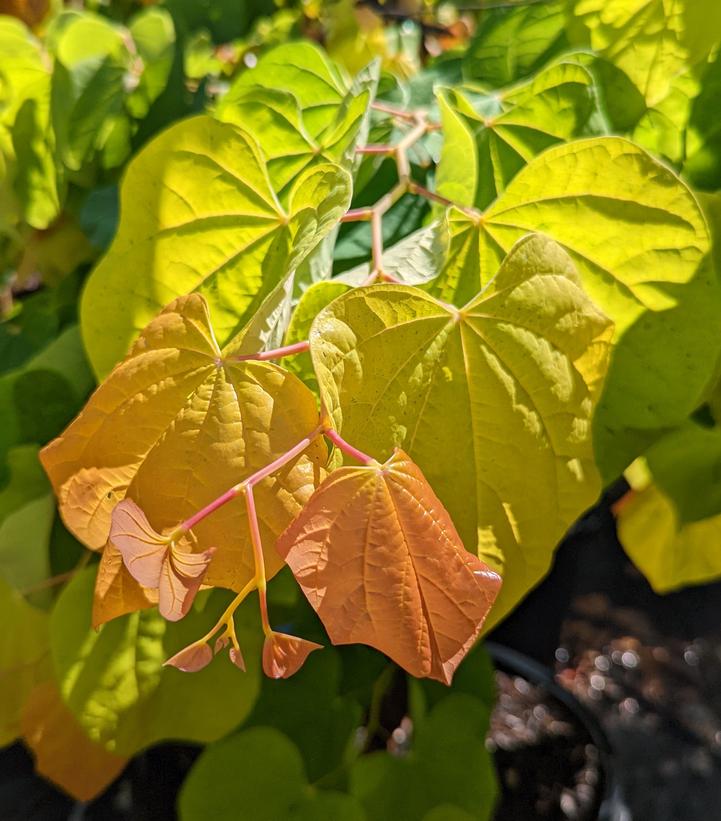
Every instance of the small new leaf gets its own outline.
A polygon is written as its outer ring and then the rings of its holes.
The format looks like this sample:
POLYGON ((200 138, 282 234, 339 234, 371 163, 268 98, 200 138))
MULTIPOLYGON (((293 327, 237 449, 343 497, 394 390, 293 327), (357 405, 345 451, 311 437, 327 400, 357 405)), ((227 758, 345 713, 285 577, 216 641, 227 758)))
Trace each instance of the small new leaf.
POLYGON ((475 640, 500 588, 501 578, 472 553, 466 552, 450 517, 417 466, 404 452, 398 449, 384 465, 340 468, 318 488, 304 509, 278 541, 278 550, 291 568, 305 594, 323 622, 333 644, 364 643, 381 650, 414 676, 435 678, 449 685, 455 670, 475 640))
POLYGON ((265 639, 262 658, 263 670, 267 676, 274 679, 287 678, 291 676, 300 669, 311 652, 318 649, 322 649, 322 645, 297 637, 273 631, 265 639))
POLYGON ((153 529, 144 513, 132 499, 125 499, 117 505, 112 514, 110 541, 118 549, 129 572, 144 588, 158 588, 159 611, 167 620, 176 621, 187 613, 198 590, 215 550, 211 547, 200 553, 193 553, 190 547, 190 540, 187 535, 176 540, 158 533, 153 529))
MULTIPOLYGON (((192 643, 178 652, 164 662, 163 666, 172 666, 184 672, 195 672, 202 669, 208 665, 213 658, 213 652, 208 644, 203 641, 192 643)), ((219 650, 216 645, 216 652, 219 650)))

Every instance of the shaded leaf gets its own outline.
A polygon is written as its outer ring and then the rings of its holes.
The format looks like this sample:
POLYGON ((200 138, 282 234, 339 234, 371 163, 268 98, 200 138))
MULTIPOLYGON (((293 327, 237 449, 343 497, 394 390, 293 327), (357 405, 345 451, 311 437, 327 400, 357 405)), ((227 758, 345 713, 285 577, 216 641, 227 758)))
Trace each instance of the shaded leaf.
POLYGON ((364 816, 357 802, 351 797, 310 788, 307 782, 302 759, 296 746, 278 730, 266 726, 245 730, 207 748, 196 761, 181 789, 179 801, 180 821, 200 821, 209 818, 225 821, 238 818, 239 809, 254 821, 323 821, 331 818, 335 821, 364 821, 364 816))
POLYGON ((0 697, 3 706, 0 712, 0 747, 11 742, 21 733, 20 722, 23 704, 35 685, 47 678, 49 670, 49 658, 47 614, 28 604, 20 593, 15 590, 0 576, 0 623, 6 626, 4 637, 0 645, 0 697))
POLYGON ((565 22, 565 0, 548 0, 540 4, 506 4, 484 10, 481 20, 462 62, 463 74, 466 79, 482 82, 492 88, 502 87, 528 76, 536 71, 555 54, 567 47, 567 41, 564 30, 565 22))
POLYGON ((118 618, 95 631, 90 625, 95 573, 91 567, 78 574, 62 591, 52 612, 50 630, 53 662, 63 699, 90 738, 118 755, 129 756, 149 745, 168 738, 208 743, 226 734, 248 715, 257 695, 261 673, 256 658, 260 656, 259 628, 256 609, 249 601, 236 611, 235 622, 239 640, 248 653, 248 672, 241 676, 228 660, 222 659, 189 676, 162 664, 206 633, 215 623, 228 604, 228 597, 217 591, 201 594, 186 617, 178 622, 167 622, 153 609, 118 618))
MULTIPOLYGON (((117 367, 62 436, 42 450, 41 458, 58 497, 61 516, 72 533, 90 549, 101 549, 109 538, 112 510, 126 495, 139 505, 158 533, 175 527, 225 491, 287 451, 319 424, 315 398, 298 379, 272 363, 233 360, 217 347, 204 298, 196 293, 177 300, 147 327, 126 360, 117 367)), ((296 515, 320 479, 327 450, 319 438, 304 454, 255 488, 269 578, 283 566, 273 547, 276 537, 296 515)), ((238 497, 193 528, 200 550, 217 547, 204 582, 240 590, 256 573, 244 502, 238 497)), ((116 602, 114 612, 123 612, 122 603, 116 602)))
POLYGON ((90 801, 102 792, 124 769, 128 759, 108 752, 100 745, 90 740, 62 699, 55 682, 47 681, 35 688, 25 704, 22 717, 22 731, 24 740, 34 754, 36 770, 79 801, 90 801))
POLYGON ((334 472, 313 495, 300 515, 278 541, 278 550, 288 563, 307 598, 320 617, 333 644, 364 643, 382 651, 415 676, 429 676, 450 684, 454 671, 477 636, 500 587, 500 578, 473 554, 466 552, 450 517, 415 464, 400 450, 386 462, 374 467, 346 467, 334 472))
POLYGON ((318 316, 311 331, 311 352, 323 399, 335 426, 348 442, 381 460, 401 446, 416 462, 448 510, 465 546, 502 575, 504 583, 488 622, 494 623, 509 611, 546 572, 556 543, 570 524, 596 499, 600 487, 591 445, 591 421, 607 366, 612 325, 580 289, 573 264, 560 246, 543 237, 531 236, 517 244, 490 286, 458 312, 413 288, 391 285, 359 289, 340 296, 318 316))
POLYGON ((102 377, 125 355, 138 331, 172 299, 195 290, 207 298, 219 344, 224 345, 248 322, 268 294, 284 279, 334 226, 348 207, 351 179, 339 166, 319 165, 299 177, 291 189, 287 211, 281 207, 268 179, 266 165, 254 140, 237 127, 200 115, 175 124, 148 143, 129 163, 121 190, 120 225, 112 246, 90 276, 80 308, 84 342, 96 372, 102 377), (125 310, 114 310, 120 299, 125 310))

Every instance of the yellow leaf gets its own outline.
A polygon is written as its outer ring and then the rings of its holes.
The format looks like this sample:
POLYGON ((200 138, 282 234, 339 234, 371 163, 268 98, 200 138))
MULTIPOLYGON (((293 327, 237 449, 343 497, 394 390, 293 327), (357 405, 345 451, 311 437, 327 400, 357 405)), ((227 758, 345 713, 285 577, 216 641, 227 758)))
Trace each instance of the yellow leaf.
MULTIPOLYGON (((113 508, 127 496, 138 504, 158 533, 174 528, 231 487, 287 451, 318 427, 318 415, 314 395, 296 378, 273 363, 234 360, 217 346, 203 296, 193 294, 177 299, 149 324, 124 362, 118 365, 65 432, 41 452, 41 460, 57 493, 61 517, 76 537, 91 549, 101 549, 109 538, 113 508)), ((277 537, 297 513, 320 481, 327 452, 323 440, 316 440, 303 454, 255 488, 269 577, 279 570, 282 563, 273 547, 277 537)), ((203 582, 240 590, 255 573, 244 501, 235 499, 194 527, 194 553, 217 547, 203 582)), ((125 585, 118 564, 100 574, 108 612, 129 612, 121 597, 110 604, 108 576, 125 585)), ((135 601, 141 592, 128 586, 135 601)))
POLYGON ((33 752, 37 771, 78 800, 89 801, 102 792, 123 771, 128 759, 110 753, 87 736, 72 713, 63 701, 56 683, 49 680, 35 688, 25 704, 22 719, 22 729, 24 740, 33 752))

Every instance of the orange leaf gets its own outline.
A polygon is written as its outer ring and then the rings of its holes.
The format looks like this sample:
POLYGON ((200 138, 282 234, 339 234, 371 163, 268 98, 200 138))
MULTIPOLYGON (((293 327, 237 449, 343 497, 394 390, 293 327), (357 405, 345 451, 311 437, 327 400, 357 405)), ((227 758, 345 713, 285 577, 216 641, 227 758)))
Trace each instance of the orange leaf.
MULTIPOLYGON (((125 497, 135 500, 158 532, 167 532, 262 467, 280 457, 318 426, 316 397, 294 376, 272 362, 240 361, 217 345, 204 298, 195 292, 174 301, 144 329, 126 359, 113 370, 64 433, 41 451, 41 460, 58 495, 60 515, 70 531, 89 548, 101 551, 108 541, 113 508, 125 497)), ((255 487, 262 541, 268 546, 265 558, 268 578, 283 566, 272 546, 323 478, 327 449, 320 436, 300 456, 255 487)), ((238 497, 198 524, 193 531, 200 545, 218 547, 203 583, 240 591, 256 574, 245 503, 238 497)), ((150 556, 148 572, 157 573, 158 561, 150 556)))
POLYGON ((465 550, 449 515, 418 468, 402 450, 397 450, 384 465, 340 468, 317 489, 305 509, 278 540, 278 548, 322 621, 333 644, 364 643, 381 650, 414 676, 435 678, 447 684, 477 636, 499 590, 502 579, 474 555, 465 550))
POLYGON ((201 553, 192 553, 188 536, 182 536, 178 541, 162 535, 153 529, 144 513, 132 499, 124 499, 113 510, 111 522, 110 543, 118 549, 128 570, 135 580, 145 588, 158 589, 158 604, 160 613, 168 620, 175 621, 186 615, 198 590, 215 550, 211 547, 201 553))
POLYGON ((164 666, 172 666, 184 672, 195 672, 207 666, 213 658, 213 653, 209 645, 204 642, 196 642, 184 648, 164 662, 164 666))
POLYGON ((124 565, 121 553, 109 542, 102 554, 97 575, 94 596, 92 616, 92 625, 96 629, 104 623, 122 615, 153 606, 158 605, 158 591, 144 588, 135 580, 124 565))
POLYGON ((300 669, 311 652, 318 649, 322 649, 322 645, 297 637, 283 633, 273 632, 265 638, 262 657, 263 670, 268 677, 277 679, 290 677, 300 669))
POLYGON ((103 791, 124 769, 127 759, 110 753, 87 736, 72 713, 63 701, 56 683, 49 681, 39 685, 33 690, 25 704, 22 719, 22 730, 25 741, 35 755, 37 771, 77 799, 83 801, 89 801, 103 791))

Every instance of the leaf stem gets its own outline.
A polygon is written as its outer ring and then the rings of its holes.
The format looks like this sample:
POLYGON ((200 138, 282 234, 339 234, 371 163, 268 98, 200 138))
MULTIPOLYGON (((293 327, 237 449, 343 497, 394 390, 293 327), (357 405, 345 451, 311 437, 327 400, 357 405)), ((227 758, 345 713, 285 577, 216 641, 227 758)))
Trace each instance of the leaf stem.
POLYGON ((328 439, 344 453, 361 463, 367 465, 373 465, 378 464, 377 460, 361 451, 353 446, 340 436, 337 431, 330 427, 326 427, 323 432, 328 439))
POLYGON ((255 585, 258 591, 262 626, 264 634, 269 637, 273 632, 269 622, 267 603, 267 587, 263 549, 252 486, 246 486, 245 491, 245 498, 255 565, 255 585))
POLYGON ((250 354, 236 355, 230 358, 236 361, 266 361, 302 353, 308 351, 310 343, 307 339, 293 344, 262 352, 250 354))
POLYGON ((176 534, 180 534, 188 531, 213 512, 242 493, 247 487, 251 488, 298 456, 320 435, 324 432, 324 425, 319 425, 316 429, 270 463, 257 471, 247 478, 233 486, 203 508, 179 525, 176 534))

